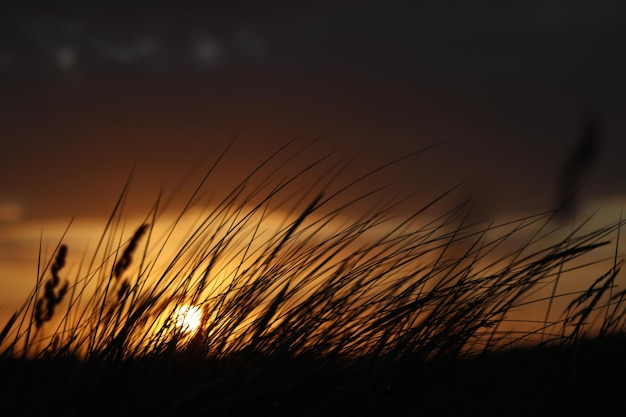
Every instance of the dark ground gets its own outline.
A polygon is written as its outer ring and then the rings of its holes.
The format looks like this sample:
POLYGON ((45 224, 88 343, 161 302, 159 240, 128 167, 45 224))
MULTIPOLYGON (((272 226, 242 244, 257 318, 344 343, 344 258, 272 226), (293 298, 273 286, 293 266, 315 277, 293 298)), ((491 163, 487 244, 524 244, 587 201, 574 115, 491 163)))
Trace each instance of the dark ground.
POLYGON ((440 360, 425 363, 413 359, 401 362, 360 360, 354 362, 308 357, 242 357, 219 361, 201 361, 182 355, 167 359, 146 359, 119 363, 54 359, 31 361, 5 359, 0 362, 0 415, 117 416, 219 416, 223 415, 324 416, 414 416, 458 415, 503 416, 552 416, 583 413, 590 416, 623 415, 626 411, 626 339, 614 338, 583 342, 573 347, 533 348, 462 360, 440 360))

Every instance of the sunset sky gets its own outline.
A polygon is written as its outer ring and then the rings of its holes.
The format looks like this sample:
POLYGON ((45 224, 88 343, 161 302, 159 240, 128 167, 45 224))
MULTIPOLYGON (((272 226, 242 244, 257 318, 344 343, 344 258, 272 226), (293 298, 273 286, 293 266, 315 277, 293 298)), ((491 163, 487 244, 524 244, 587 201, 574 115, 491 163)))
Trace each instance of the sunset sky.
POLYGON ((367 3, 344 1, 278 2, 177 2, 175 8, 158 2, 134 2, 124 8, 112 8, 105 1, 83 2, 59 11, 44 3, 0 15, 0 211, 0 249, 4 260, 15 257, 16 227, 26 223, 40 232, 47 220, 107 216, 132 168, 136 167, 132 193, 148 208, 162 186, 173 188, 198 161, 212 161, 233 137, 240 135, 216 186, 228 187, 274 149, 297 135, 305 142, 323 133, 322 149, 338 149, 346 155, 360 153, 356 168, 367 169, 422 147, 443 141, 447 144, 391 171, 389 181, 400 180, 404 187, 425 188, 435 193, 466 179, 463 197, 474 196, 477 209, 493 216, 550 209, 554 204, 560 173, 579 143, 583 121, 592 113, 602 122, 599 154, 581 180, 582 196, 591 203, 620 199, 626 192, 625 150, 626 113, 626 3, 615 1, 437 1, 399 2, 391 1, 367 3))

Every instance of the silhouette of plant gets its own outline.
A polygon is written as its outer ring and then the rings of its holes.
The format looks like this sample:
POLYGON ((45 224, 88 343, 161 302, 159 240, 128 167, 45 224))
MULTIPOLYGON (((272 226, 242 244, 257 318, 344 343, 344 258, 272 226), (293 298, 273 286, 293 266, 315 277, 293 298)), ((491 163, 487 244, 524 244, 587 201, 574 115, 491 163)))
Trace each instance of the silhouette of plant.
POLYGON ((35 324, 38 330, 45 322, 52 320, 56 306, 60 304, 68 290, 69 283, 66 279, 61 285, 61 280, 58 274, 60 270, 64 267, 67 254, 67 245, 60 245, 55 261, 50 268, 51 276, 46 282, 44 286, 44 295, 35 303, 35 324))

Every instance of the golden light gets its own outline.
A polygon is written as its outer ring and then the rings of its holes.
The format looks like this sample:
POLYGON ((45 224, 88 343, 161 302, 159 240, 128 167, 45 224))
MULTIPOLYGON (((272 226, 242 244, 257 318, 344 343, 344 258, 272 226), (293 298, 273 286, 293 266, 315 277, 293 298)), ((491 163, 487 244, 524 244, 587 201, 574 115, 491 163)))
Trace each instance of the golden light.
POLYGON ((178 308, 176 315, 176 326, 184 332, 191 332, 195 331, 200 327, 202 320, 202 308, 198 306, 184 305, 178 308))

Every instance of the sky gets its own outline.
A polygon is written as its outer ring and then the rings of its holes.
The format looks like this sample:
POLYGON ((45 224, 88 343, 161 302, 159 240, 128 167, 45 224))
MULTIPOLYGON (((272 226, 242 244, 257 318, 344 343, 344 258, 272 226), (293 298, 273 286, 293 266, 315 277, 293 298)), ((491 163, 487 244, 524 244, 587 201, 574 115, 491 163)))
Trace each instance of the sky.
POLYGON ((535 212, 553 208, 563 183, 560 179, 584 142, 584 124, 591 118, 597 122, 593 156, 575 178, 581 201, 593 204, 619 200, 626 194, 626 172, 623 168, 626 128, 626 53, 626 3, 617 1, 436 1, 400 2, 392 0, 362 3, 350 1, 260 2, 176 2, 175 7, 161 2, 130 2, 118 9, 103 1, 81 2, 58 10, 42 2, 3 13, 0 19, 0 224, 5 259, 14 257, 12 233, 19 224, 44 225, 49 219, 102 218, 108 216, 128 176, 134 170, 133 193, 144 213, 163 186, 171 190, 198 163, 210 164, 233 137, 238 137, 213 187, 226 190, 275 148, 297 136, 305 143, 322 134, 321 150, 338 149, 345 155, 358 154, 356 169, 366 170, 436 142, 445 144, 389 171, 387 180, 400 182, 406 190, 425 188, 434 195, 465 179, 460 199, 471 197, 476 210, 489 216, 535 212))
POLYGON ((158 186, 239 134, 239 166, 250 153, 274 148, 295 136, 310 138, 325 133, 328 142, 350 153, 364 153, 363 164, 375 164, 430 144, 446 141, 446 146, 420 162, 421 172, 408 168, 401 174, 414 178, 416 186, 442 187, 466 178, 472 191, 481 191, 496 209, 540 209, 550 205, 562 168, 578 144, 582 122, 593 112, 602 122, 601 148, 595 164, 584 177, 585 192, 596 197, 624 193, 626 174, 622 169, 626 56, 621 51, 626 37, 625 6, 620 2, 458 2, 359 2, 268 2, 261 6, 254 2, 181 2, 175 7, 139 1, 119 10, 107 6, 107 2, 93 2, 55 11, 45 3, 4 14, 0 31, 0 134, 3 150, 0 163, 0 200, 5 221, 14 218, 94 214, 117 194, 133 166, 158 186))

